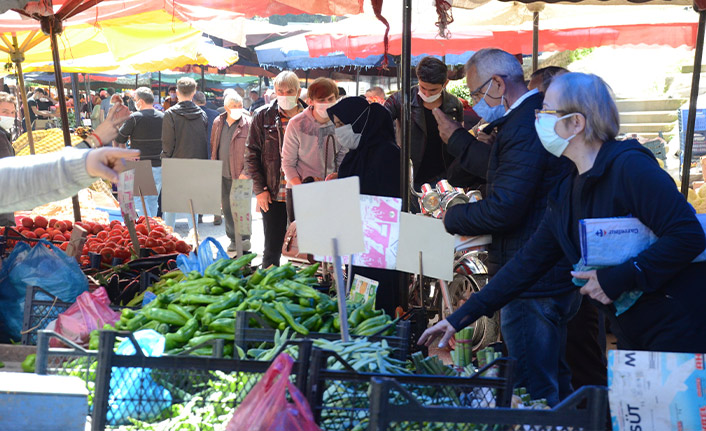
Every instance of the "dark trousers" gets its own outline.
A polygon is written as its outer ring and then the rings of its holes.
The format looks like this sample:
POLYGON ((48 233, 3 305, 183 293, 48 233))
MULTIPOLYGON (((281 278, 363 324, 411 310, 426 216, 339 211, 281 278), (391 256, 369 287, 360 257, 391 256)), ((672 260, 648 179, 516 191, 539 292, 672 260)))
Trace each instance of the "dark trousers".
POLYGON ((290 223, 294 222, 295 220, 295 216, 293 202, 293 196, 292 189, 286 189, 286 209, 289 222, 290 223))
POLYGON ((264 245, 263 262, 262 267, 266 268, 272 265, 279 266, 282 248, 287 227, 287 206, 285 202, 275 202, 269 203, 269 210, 266 212, 262 212, 264 232, 264 245))
MULTIPOLYGON (((222 176, 221 204, 225 220, 225 226, 226 234, 231 242, 235 242, 235 229, 233 213, 231 208, 230 199, 230 193, 232 186, 233 180, 222 176)), ((242 236, 242 240, 249 240, 251 236, 246 235, 242 236)))
POLYGON ((575 390, 587 385, 607 386, 607 364, 605 355, 606 345, 605 329, 602 323, 603 315, 592 303, 588 298, 583 298, 577 313, 567 326, 566 360, 572 373, 572 385, 575 390))

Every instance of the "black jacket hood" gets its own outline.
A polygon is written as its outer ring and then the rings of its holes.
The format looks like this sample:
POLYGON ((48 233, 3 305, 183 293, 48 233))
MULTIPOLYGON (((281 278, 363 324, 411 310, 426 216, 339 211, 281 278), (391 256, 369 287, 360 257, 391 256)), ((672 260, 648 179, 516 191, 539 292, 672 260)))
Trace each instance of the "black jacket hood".
POLYGON ((170 109, 174 114, 179 115, 186 118, 186 119, 191 120, 202 118, 204 111, 192 101, 182 101, 170 109))

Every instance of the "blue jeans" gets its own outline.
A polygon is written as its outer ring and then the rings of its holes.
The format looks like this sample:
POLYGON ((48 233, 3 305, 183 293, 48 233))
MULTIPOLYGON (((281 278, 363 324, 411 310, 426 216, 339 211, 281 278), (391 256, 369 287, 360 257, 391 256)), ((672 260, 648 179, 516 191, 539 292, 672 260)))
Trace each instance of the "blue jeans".
MULTIPOLYGON (((191 214, 192 213, 183 213, 163 212, 163 219, 166 224, 174 228, 176 223, 176 219, 186 218, 187 220, 189 230, 194 228, 193 220, 191 214)), ((198 213, 197 216, 198 218, 198 213)))
POLYGON ((564 294, 542 298, 516 299, 501 309, 501 330, 510 356, 517 360, 515 378, 515 386, 526 388, 533 399, 545 398, 550 406, 554 406, 572 392, 570 370, 565 359, 567 324, 577 312, 581 302, 581 296, 577 289, 564 294))
MULTIPOLYGON (((162 167, 152 167, 152 172, 156 185, 157 191, 157 195, 151 196, 145 196, 144 198, 147 211, 149 217, 156 217, 158 209, 158 196, 161 190, 162 175, 161 171, 162 167)), ((138 196, 135 200, 135 205, 137 212, 138 216, 143 214, 143 210, 141 200, 138 196)))

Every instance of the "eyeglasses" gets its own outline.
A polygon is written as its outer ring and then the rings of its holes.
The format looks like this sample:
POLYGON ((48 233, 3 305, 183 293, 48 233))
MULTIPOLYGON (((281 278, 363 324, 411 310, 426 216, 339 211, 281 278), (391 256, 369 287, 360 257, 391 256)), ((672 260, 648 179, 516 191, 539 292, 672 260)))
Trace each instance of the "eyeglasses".
MULTIPOLYGON (((469 94, 470 97, 474 99, 482 97, 482 90, 492 79, 492 77, 486 81, 469 94)), ((496 75, 494 76, 499 76, 506 79, 506 75, 496 75)))
POLYGON ((535 116, 537 119, 540 114, 557 115, 566 115, 567 111, 557 110, 551 110, 535 109, 535 116))

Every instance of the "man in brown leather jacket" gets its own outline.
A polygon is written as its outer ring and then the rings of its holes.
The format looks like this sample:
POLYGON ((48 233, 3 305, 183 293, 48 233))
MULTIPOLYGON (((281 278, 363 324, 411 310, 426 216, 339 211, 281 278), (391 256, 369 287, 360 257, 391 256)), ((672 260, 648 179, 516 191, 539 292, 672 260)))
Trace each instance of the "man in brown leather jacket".
POLYGON ((265 242, 262 266, 279 265, 282 247, 287 226, 286 193, 286 183, 281 167, 281 154, 285 130, 290 119, 302 111, 306 105, 299 97, 301 91, 298 77, 293 72, 283 71, 275 78, 274 83, 277 100, 255 111, 248 138, 245 162, 245 171, 253 181, 253 190, 256 196, 258 211, 262 211, 265 242))

